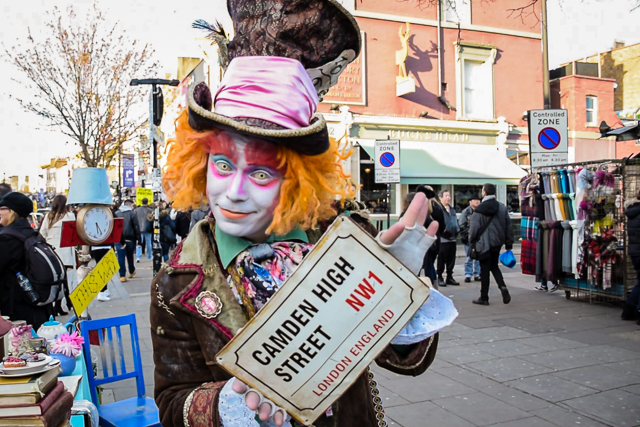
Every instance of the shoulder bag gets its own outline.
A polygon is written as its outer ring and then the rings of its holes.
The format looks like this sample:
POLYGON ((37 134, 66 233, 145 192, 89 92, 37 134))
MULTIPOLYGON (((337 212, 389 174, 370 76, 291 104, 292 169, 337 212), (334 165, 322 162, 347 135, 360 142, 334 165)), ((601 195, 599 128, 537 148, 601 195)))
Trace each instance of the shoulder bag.
POLYGON ((480 260, 482 254, 478 252, 476 245, 480 240, 482 236, 486 231, 491 223, 495 215, 492 215, 487 222, 481 229, 478 235, 478 237, 475 242, 470 242, 469 249, 469 257, 474 260, 480 260))

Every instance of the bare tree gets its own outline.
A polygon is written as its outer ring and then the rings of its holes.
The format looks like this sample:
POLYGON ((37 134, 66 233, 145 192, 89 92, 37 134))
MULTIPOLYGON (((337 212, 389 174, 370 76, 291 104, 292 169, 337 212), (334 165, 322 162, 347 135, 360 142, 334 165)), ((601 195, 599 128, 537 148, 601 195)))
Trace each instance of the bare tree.
POLYGON ((46 119, 48 123, 59 128, 61 132, 76 141, 81 151, 79 155, 88 167, 108 167, 123 143, 133 138, 147 118, 143 106, 147 92, 145 88, 128 86, 133 76, 148 75, 158 66, 152 61, 153 49, 147 45, 141 46, 138 41, 129 39, 116 25, 108 25, 102 13, 95 4, 85 17, 77 17, 72 7, 67 8, 64 14, 56 7, 49 13, 50 19, 46 24, 49 35, 44 41, 35 39, 30 29, 25 46, 3 47, 9 61, 22 72, 24 79, 18 83, 33 90, 33 99, 16 98, 22 107, 46 119))

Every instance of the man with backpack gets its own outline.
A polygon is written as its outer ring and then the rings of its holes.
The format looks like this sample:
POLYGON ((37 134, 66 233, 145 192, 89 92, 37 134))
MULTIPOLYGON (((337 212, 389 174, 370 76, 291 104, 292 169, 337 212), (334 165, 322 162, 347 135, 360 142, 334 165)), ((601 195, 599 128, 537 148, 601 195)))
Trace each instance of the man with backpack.
POLYGON ((116 244, 119 266, 120 264, 120 282, 127 282, 127 271, 125 267, 125 258, 128 265, 129 273, 129 278, 133 278, 136 274, 136 270, 134 262, 134 256, 137 242, 141 240, 139 221, 132 209, 133 201, 128 198, 116 213, 115 216, 124 219, 123 230, 120 243, 116 244))
POLYGON ((36 330, 54 313, 53 302, 64 298, 65 267, 55 252, 42 236, 31 227, 27 218, 33 211, 33 202, 26 196, 17 192, 9 192, 0 201, 0 223, 3 227, 0 231, 0 314, 7 316, 13 321, 24 320, 36 330))
POLYGON ((501 292, 504 304, 508 304, 511 298, 498 264, 501 247, 505 244, 506 250, 511 250, 513 246, 513 233, 510 219, 506 206, 496 200, 496 189, 495 185, 488 183, 483 186, 482 194, 483 198, 481 203, 475 210, 470 219, 469 241, 471 253, 475 251, 480 262, 481 290, 480 298, 473 300, 473 304, 489 305, 489 296, 490 274, 492 274, 501 292))

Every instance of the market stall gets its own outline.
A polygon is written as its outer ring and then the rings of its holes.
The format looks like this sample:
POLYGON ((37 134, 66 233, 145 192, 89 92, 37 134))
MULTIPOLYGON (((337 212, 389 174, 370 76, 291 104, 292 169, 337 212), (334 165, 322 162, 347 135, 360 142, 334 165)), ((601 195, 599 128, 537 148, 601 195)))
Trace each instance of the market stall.
POLYGON ((632 159, 615 159, 581 163, 567 164, 536 169, 535 173, 524 177, 519 186, 522 217, 521 229, 522 249, 521 261, 523 273, 535 275, 538 282, 545 278, 551 287, 555 283, 565 292, 567 297, 585 298, 592 302, 624 300, 636 281, 636 276, 627 253, 626 242, 626 221, 624 213, 624 200, 635 198, 640 187, 640 161, 632 159))

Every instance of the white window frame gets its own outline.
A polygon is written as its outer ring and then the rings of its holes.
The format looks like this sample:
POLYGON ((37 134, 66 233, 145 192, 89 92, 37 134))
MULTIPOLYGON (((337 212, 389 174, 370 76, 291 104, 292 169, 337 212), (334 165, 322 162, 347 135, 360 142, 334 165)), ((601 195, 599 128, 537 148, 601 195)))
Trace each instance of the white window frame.
POLYGON ((337 0, 337 2, 341 4, 344 8, 351 12, 355 11, 355 0, 337 0))
POLYGON ((468 120, 491 121, 495 121, 495 83, 494 68, 495 60, 497 53, 497 48, 492 46, 482 46, 456 42, 454 42, 455 49, 456 71, 456 105, 457 111, 456 118, 459 120, 468 120), (490 103, 490 117, 468 117, 465 113, 465 61, 481 62, 490 67, 491 96, 490 103))
POLYGON ((589 121, 586 122, 586 126, 598 126, 598 97, 593 95, 587 95, 585 98, 585 114, 587 114, 590 110, 591 112, 593 121, 589 122, 589 121), (589 99, 593 100, 593 108, 589 109, 588 107, 587 100, 590 100, 589 99))
POLYGON ((471 0, 442 0, 440 3, 442 16, 444 21, 464 25, 471 25, 471 0), (455 4, 455 11, 450 7, 451 3, 455 4))

